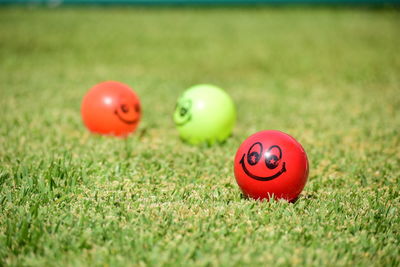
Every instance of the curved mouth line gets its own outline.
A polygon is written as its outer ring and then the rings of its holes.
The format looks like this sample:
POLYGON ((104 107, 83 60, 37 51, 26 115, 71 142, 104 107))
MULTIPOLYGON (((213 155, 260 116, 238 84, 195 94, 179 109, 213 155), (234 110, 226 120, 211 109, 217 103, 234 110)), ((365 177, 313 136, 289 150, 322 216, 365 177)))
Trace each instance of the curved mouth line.
POLYGON ((243 171, 250 177, 256 180, 261 181, 269 181, 274 179, 278 177, 285 172, 286 172, 286 169, 285 162, 283 162, 281 170, 275 174, 271 176, 262 177, 252 174, 246 167, 244 162, 245 154, 243 154, 242 159, 241 157, 240 163, 242 166, 243 171))
POLYGON ((182 122, 178 123, 176 122, 174 123, 178 126, 181 126, 187 123, 191 120, 191 113, 187 118, 187 119, 182 122))
POLYGON ((117 110, 114 111, 114 112, 117 117, 123 122, 127 124, 133 124, 137 123, 138 120, 137 119, 131 120, 127 120, 121 117, 117 110))

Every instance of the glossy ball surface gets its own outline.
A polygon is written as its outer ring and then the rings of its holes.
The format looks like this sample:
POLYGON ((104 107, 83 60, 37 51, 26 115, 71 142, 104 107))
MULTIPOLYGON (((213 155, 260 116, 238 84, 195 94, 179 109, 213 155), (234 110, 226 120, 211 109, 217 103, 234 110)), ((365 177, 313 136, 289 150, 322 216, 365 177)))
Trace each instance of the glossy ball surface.
POLYGON ((236 112, 234 104, 230 96, 224 91, 216 86, 204 84, 193 86, 185 91, 178 100, 176 106, 173 118, 181 139, 191 144, 195 144, 205 143, 212 144, 225 141, 232 133, 236 118, 236 112))
POLYGON ((289 201, 294 201, 302 191, 306 183, 309 169, 308 161, 306 153, 301 145, 292 137, 285 133, 274 130, 267 130, 255 133, 246 139, 240 146, 236 154, 234 162, 234 173, 238 184, 242 191, 245 195, 255 199, 268 199, 272 197, 279 199, 285 199, 289 201))
POLYGON ((141 118, 141 107, 139 98, 132 90, 130 87, 122 83, 114 81, 107 81, 98 84, 91 88, 88 93, 84 96, 81 107, 81 113, 84 124, 91 132, 106 135, 112 135, 122 137, 126 136, 136 130, 141 118))

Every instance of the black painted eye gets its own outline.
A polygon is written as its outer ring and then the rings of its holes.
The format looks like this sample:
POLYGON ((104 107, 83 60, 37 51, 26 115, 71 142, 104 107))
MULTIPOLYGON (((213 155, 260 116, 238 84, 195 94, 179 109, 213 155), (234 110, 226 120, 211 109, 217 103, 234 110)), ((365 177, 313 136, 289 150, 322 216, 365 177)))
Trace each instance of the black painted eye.
POLYGON ((249 165, 253 165, 252 166, 257 164, 261 158, 263 151, 263 147, 261 143, 259 142, 255 142, 249 149, 247 155, 247 161, 249 165))
POLYGON ((120 107, 122 111, 122 112, 127 113, 129 112, 129 108, 126 104, 122 104, 120 107))
POLYGON ((185 100, 181 101, 178 101, 176 108, 178 112, 180 117, 184 117, 187 116, 191 108, 192 104, 191 100, 185 100))
POLYGON ((275 169, 279 164, 282 157, 282 151, 280 147, 276 145, 272 145, 274 146, 269 147, 265 154, 265 162, 266 166, 270 169, 275 169))
POLYGON ((141 109, 139 104, 135 104, 135 106, 134 107, 136 112, 138 113, 142 110, 141 109))
POLYGON ((182 115, 182 117, 186 115, 188 111, 185 107, 181 107, 179 113, 181 117, 182 115))

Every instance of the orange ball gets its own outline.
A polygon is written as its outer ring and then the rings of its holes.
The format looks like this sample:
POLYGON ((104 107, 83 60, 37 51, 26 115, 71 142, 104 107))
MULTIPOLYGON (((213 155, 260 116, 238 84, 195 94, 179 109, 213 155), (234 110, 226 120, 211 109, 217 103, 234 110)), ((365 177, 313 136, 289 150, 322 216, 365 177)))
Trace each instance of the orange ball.
POLYGON ((135 130, 139 123, 141 116, 141 107, 139 98, 127 85, 114 81, 107 81, 98 84, 91 88, 88 93, 84 96, 81 108, 81 113, 84 124, 91 132, 106 135, 113 135, 122 137, 126 136, 135 130))

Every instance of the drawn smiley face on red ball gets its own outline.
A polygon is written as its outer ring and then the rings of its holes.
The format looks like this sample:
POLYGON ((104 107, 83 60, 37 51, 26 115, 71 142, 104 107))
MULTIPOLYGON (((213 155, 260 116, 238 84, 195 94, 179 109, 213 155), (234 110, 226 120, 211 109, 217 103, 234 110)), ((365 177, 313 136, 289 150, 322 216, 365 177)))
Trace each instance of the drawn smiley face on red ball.
POLYGON ((141 107, 139 98, 128 86, 119 82, 112 81, 108 81, 96 85, 89 90, 89 91, 85 96, 82 103, 81 112, 84 123, 88 129, 92 132, 106 135, 125 136, 134 131, 137 127, 140 121, 141 115, 141 107))
POLYGON ((120 121, 129 125, 132 125, 137 124, 140 118, 141 108, 139 103, 135 101, 128 101, 130 100, 123 97, 125 96, 120 96, 119 103, 116 107, 114 111, 114 113, 118 118, 120 121))
POLYGON ((257 199, 268 199, 272 197, 279 199, 285 199, 289 201, 296 199, 304 187, 307 180, 308 172, 308 161, 306 153, 300 144, 292 137, 282 132, 273 130, 259 132, 246 139, 239 148, 235 156, 234 169, 236 180, 243 193, 248 196, 257 199))
POLYGON ((265 151, 262 143, 258 141, 251 145, 247 153, 242 156, 240 163, 244 172, 250 177, 256 180, 263 181, 269 181, 274 179, 278 177, 286 171, 286 163, 284 162, 280 164, 282 157, 282 152, 281 148, 277 145, 272 145, 265 151), (281 169, 273 174, 269 174, 268 171, 261 176, 255 174, 250 171, 251 167, 246 167, 246 165, 253 166, 257 165, 259 163, 264 164, 268 169, 272 170, 276 169, 281 164, 281 169))

